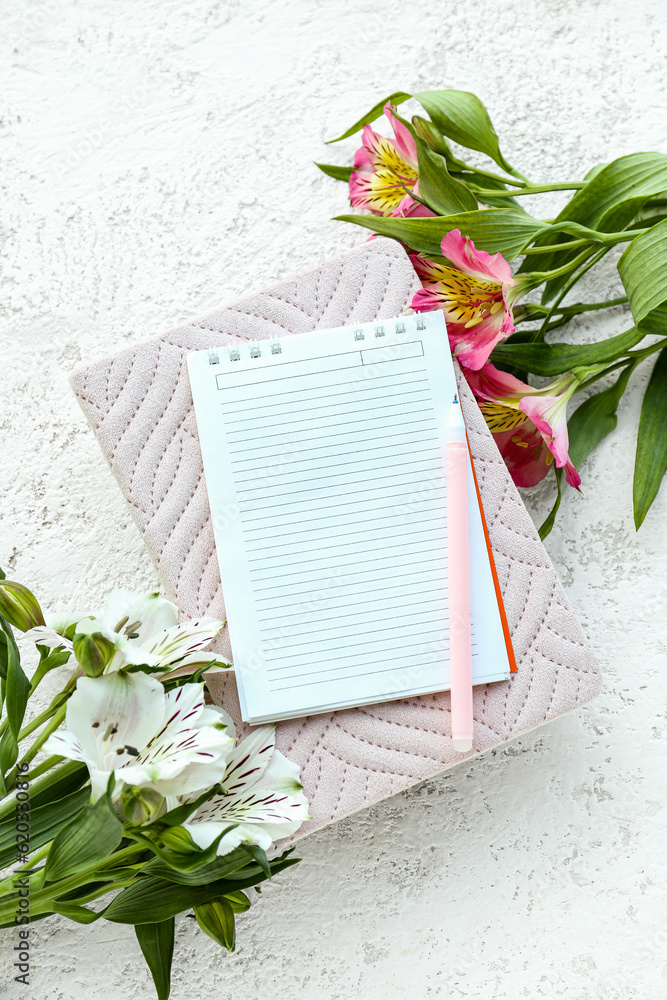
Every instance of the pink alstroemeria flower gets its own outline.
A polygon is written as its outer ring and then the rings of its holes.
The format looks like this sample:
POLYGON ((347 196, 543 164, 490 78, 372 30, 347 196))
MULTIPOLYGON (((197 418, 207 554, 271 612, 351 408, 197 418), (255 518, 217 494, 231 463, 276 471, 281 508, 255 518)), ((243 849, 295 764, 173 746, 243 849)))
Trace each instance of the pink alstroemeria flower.
POLYGON ((444 237, 441 244, 442 254, 452 265, 429 260, 419 255, 411 255, 412 263, 424 286, 412 299, 412 308, 421 311, 444 310, 451 348, 462 366, 474 370, 482 368, 496 344, 514 331, 512 308, 514 303, 529 289, 528 276, 514 279, 508 263, 499 252, 493 255, 477 250, 471 240, 462 236, 460 230, 453 230, 444 237))
POLYGON ((378 134, 369 126, 364 126, 362 134, 362 145, 355 154, 354 168, 349 181, 349 197, 353 206, 369 210, 375 215, 388 216, 394 213, 406 196, 406 188, 414 191, 418 179, 416 142, 410 132, 394 115, 391 106, 387 103, 383 111, 392 126, 395 138, 388 138, 378 134))
MULTIPOLYGON (((405 218, 428 217, 436 215, 429 208, 417 201, 409 195, 406 195, 399 204, 395 210, 390 213, 391 217, 405 218)), ((371 241, 377 238, 378 233, 373 233, 367 240, 371 241)), ((413 190, 417 194, 418 183, 413 190)), ((402 244, 405 248, 409 253, 409 248, 402 244)))
POLYGON ((541 389, 537 389, 487 363, 479 372, 466 372, 467 381, 478 398, 481 410, 516 484, 520 486, 532 486, 545 477, 553 461, 558 468, 564 468, 568 485, 578 489, 582 480, 568 455, 567 404, 581 382, 579 374, 567 373, 541 389))
MULTIPOLYGON (((392 217, 408 218, 423 217, 433 217, 436 213, 409 195, 405 196, 395 209, 390 213, 392 217)), ((418 182, 413 189, 414 193, 418 195, 418 182)))

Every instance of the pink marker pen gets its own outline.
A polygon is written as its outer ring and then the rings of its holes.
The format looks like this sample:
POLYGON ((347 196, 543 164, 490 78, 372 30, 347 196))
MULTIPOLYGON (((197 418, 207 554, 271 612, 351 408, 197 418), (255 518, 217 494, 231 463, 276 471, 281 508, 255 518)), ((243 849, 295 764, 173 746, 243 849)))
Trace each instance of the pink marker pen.
POLYGON ((446 468, 449 616, 449 642, 452 739, 454 747, 458 752, 467 752, 472 748, 473 734, 473 708, 472 685, 470 595, 468 500, 468 449, 465 428, 458 395, 454 395, 447 431, 446 468))

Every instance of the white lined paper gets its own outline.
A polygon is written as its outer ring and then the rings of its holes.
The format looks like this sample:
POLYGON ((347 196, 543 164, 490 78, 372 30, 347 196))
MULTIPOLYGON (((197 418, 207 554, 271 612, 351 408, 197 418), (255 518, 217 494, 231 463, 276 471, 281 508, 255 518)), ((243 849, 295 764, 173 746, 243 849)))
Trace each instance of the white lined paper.
MULTIPOLYGON (((383 336, 374 336, 377 323, 282 338, 278 349, 267 342, 232 349, 218 348, 218 364, 209 364, 209 351, 190 355, 188 361, 243 718, 256 723, 447 689, 448 665, 445 427, 456 385, 441 312, 420 317, 404 317, 405 332, 398 334, 395 321, 383 321, 383 336)), ((475 684, 509 677, 509 665, 476 495, 470 472, 473 675, 475 684)))

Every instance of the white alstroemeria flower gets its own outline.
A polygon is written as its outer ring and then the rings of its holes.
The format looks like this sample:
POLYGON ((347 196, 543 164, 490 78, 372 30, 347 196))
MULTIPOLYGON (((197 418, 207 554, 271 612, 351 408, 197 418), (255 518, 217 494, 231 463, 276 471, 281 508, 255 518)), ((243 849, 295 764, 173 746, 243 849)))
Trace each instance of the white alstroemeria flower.
POLYGON ((42 746, 45 752, 83 761, 89 769, 94 802, 106 791, 111 773, 116 775, 115 797, 120 791, 123 783, 154 788, 164 796, 187 795, 197 790, 212 786, 222 779, 234 738, 227 733, 227 720, 222 710, 204 705, 203 684, 187 684, 166 693, 160 681, 141 672, 115 673, 96 678, 79 677, 76 690, 67 703, 65 730, 52 734, 42 746))
POLYGON ((65 638, 64 634, 70 626, 76 623, 82 616, 69 615, 65 613, 44 614, 45 626, 36 626, 26 631, 25 635, 37 644, 53 649, 62 647, 72 652, 73 646, 71 639, 65 638))
POLYGON ((34 628, 27 633, 35 642, 53 647, 61 645, 72 651, 72 642, 59 634, 76 621, 78 635, 99 633, 115 645, 115 651, 104 672, 110 673, 129 665, 145 665, 164 671, 177 670, 179 675, 193 673, 198 667, 211 663, 217 668, 229 666, 221 656, 204 649, 220 631, 224 622, 208 617, 178 624, 177 607, 157 593, 139 594, 116 588, 109 596, 101 614, 76 617, 59 615, 46 618, 47 626, 34 628))
POLYGON ((308 817, 308 804, 299 781, 299 768, 275 749, 275 726, 258 728, 237 746, 230 755, 222 782, 228 794, 217 795, 207 801, 183 824, 197 845, 203 849, 209 846, 226 827, 233 823, 239 824, 222 838, 217 849, 218 855, 224 855, 242 843, 256 844, 266 851, 274 841, 288 836, 295 832, 308 817))

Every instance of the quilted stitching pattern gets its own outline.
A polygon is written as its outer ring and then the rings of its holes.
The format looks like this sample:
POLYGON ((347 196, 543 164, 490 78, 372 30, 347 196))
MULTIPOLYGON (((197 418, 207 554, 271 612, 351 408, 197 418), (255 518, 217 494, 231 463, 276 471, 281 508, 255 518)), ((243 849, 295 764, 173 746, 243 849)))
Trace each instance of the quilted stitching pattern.
MULTIPOLYGON (((379 238, 280 285, 96 363, 78 368, 71 377, 72 386, 127 500, 168 595, 188 617, 205 613, 225 617, 199 446, 185 363, 185 353, 243 339, 253 340, 401 314, 419 285, 407 256, 396 242, 379 238)), ((461 398, 518 665, 511 681, 474 689, 475 740, 473 753, 479 753, 584 703, 600 690, 600 672, 547 556, 462 375, 458 372, 461 398)), ((302 829, 303 834, 444 770, 461 759, 450 746, 449 693, 430 696, 286 722, 278 725, 278 746, 302 768, 302 779, 311 803, 312 818, 302 829)), ((240 720, 232 673, 210 679, 213 694, 240 720)), ((222 633, 218 648, 229 656, 226 634, 222 633)))

